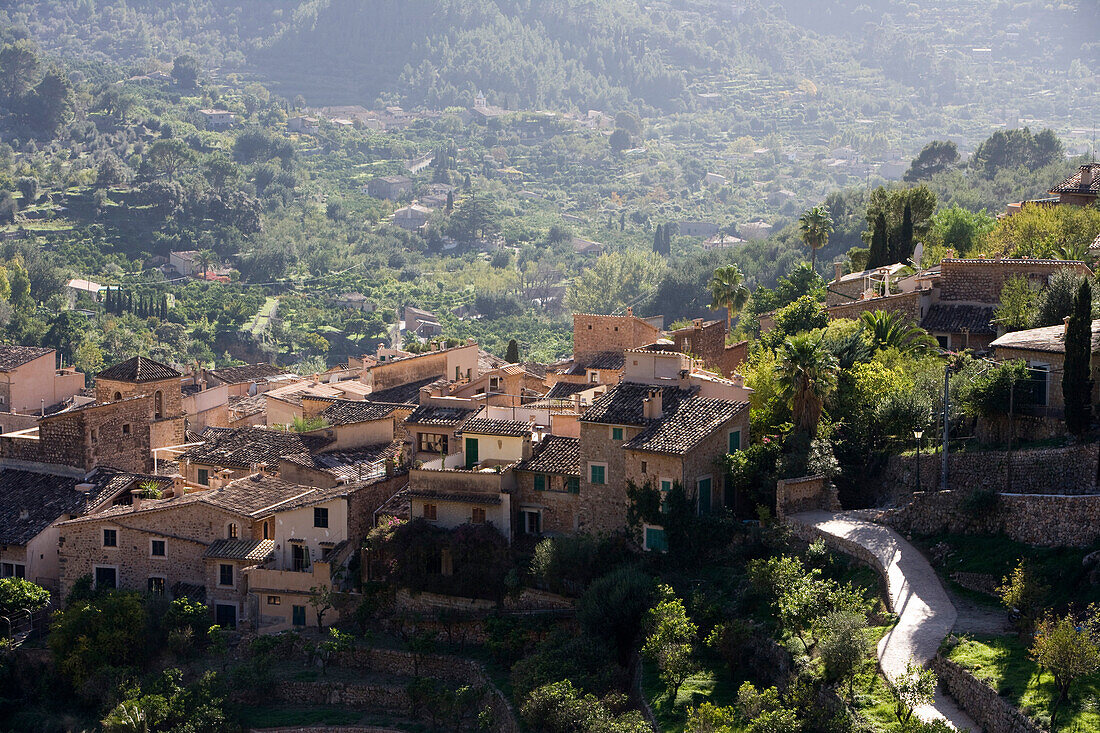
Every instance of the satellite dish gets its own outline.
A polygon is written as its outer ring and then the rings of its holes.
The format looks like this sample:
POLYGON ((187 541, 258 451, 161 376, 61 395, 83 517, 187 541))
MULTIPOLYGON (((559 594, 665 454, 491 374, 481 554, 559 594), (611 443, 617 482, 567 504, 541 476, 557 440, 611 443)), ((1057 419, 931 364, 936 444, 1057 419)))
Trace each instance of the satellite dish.
POLYGON ((918 242, 913 250, 912 261, 918 269, 920 269, 923 256, 924 248, 922 242, 918 242))

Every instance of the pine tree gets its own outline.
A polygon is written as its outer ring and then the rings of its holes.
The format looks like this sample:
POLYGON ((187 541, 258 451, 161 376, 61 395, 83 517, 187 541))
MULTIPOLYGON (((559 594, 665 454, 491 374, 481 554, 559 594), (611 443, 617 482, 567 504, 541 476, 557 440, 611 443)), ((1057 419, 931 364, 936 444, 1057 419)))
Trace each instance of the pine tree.
POLYGON ((1090 377, 1092 349, 1092 296, 1090 284, 1086 278, 1081 284, 1075 299, 1073 313, 1069 318, 1065 338, 1065 357, 1062 381, 1066 427, 1072 434, 1080 435, 1088 431, 1091 423, 1093 381, 1090 377))
POLYGON ((505 360, 511 364, 519 363, 519 353, 518 344, 515 339, 511 339, 507 346, 505 360))
POLYGON ((886 261, 889 257, 889 247, 885 217, 883 214, 880 214, 874 223, 871 242, 867 262, 867 269, 873 269, 888 264, 886 261))

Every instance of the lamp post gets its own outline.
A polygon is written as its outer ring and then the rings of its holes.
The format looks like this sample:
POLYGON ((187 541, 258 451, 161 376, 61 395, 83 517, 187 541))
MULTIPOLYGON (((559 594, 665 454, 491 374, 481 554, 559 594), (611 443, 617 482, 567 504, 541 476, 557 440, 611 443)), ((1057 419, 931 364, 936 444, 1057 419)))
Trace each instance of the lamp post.
POLYGON ((923 429, 915 429, 913 432, 915 438, 917 442, 916 453, 916 491, 921 492, 920 469, 920 444, 923 433, 923 429))

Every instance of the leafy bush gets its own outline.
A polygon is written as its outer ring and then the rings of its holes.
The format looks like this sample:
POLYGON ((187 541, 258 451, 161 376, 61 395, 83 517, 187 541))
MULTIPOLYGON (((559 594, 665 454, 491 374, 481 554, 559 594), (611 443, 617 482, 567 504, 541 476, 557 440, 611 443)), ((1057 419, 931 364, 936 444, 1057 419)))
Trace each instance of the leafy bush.
POLYGON ((505 590, 505 579, 512 567, 506 539, 490 524, 465 524, 451 530, 436 527, 420 518, 395 527, 389 539, 387 550, 394 558, 392 580, 399 586, 418 592, 424 591, 494 600, 502 599, 505 590), (442 557, 445 550, 450 555, 452 567, 451 575, 442 575, 442 557))
POLYGON ((621 568, 593 582, 579 600, 577 608, 578 619, 587 633, 596 638, 610 640, 620 662, 629 659, 635 639, 640 631, 643 617, 652 604, 655 593, 655 586, 652 578, 636 568, 621 568))
POLYGON ((25 579, 11 577, 0 579, 0 615, 9 617, 14 613, 21 610, 25 610, 32 613, 46 607, 51 597, 49 591, 25 579))
POLYGON ((627 698, 623 695, 613 695, 600 699, 591 694, 582 695, 568 679, 543 686, 533 691, 524 702, 521 708, 521 715, 525 723, 538 733, 648 733, 652 729, 639 712, 627 710, 627 698))
POLYGON ((608 694, 623 680, 623 671, 613 659, 613 650, 602 640, 592 636, 559 629, 540 644, 533 654, 525 657, 512 666, 511 681, 516 699, 524 699, 533 690, 546 684, 568 678, 580 691, 601 696, 608 694))
POLYGON ((99 596, 91 601, 78 601, 55 615, 48 642, 61 673, 78 689, 98 671, 110 667, 142 667, 149 656, 145 633, 147 614, 140 595, 135 593, 114 591, 99 596))

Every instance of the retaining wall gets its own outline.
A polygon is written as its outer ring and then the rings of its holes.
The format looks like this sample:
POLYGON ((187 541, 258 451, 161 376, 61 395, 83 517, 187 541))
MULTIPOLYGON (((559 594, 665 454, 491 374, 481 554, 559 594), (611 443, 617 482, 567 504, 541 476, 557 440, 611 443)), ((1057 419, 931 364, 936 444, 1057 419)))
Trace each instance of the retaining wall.
POLYGON ((988 733, 1046 733, 1045 729, 1040 727, 1001 696, 992 688, 972 675, 965 669, 953 661, 938 655, 931 661, 931 666, 944 686, 961 707, 988 733))

